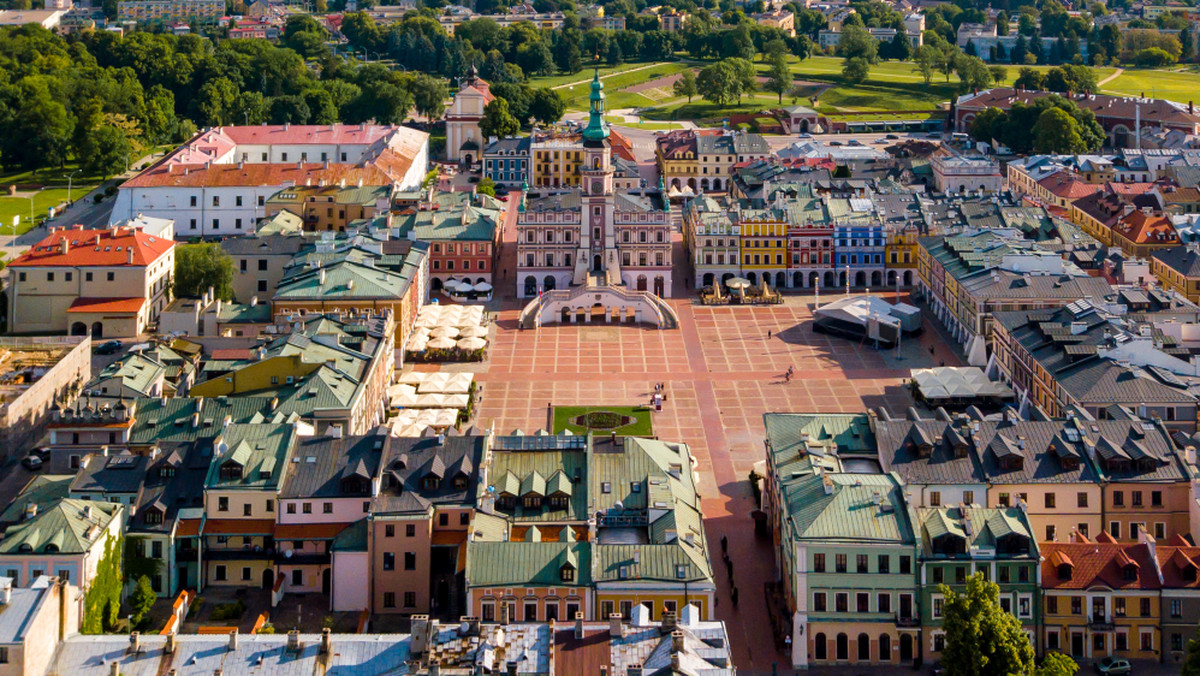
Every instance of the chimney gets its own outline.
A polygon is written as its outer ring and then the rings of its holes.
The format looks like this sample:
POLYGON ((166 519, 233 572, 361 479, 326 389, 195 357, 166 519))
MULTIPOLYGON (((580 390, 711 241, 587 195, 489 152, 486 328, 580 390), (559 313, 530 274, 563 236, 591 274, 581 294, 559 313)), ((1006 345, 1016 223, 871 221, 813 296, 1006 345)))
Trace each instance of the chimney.
POLYGON ((506 665, 506 672, 507 676, 517 676, 518 662, 514 661, 509 661, 506 665))
POLYGON ((288 632, 286 648, 289 652, 298 652, 300 648, 300 634, 299 630, 294 629, 288 632))
POLYGON ((169 633, 166 637, 164 648, 164 652, 167 654, 173 654, 176 649, 176 633, 169 633))
POLYGON ((119 661, 115 660, 109 663, 109 676, 120 676, 121 670, 121 665, 119 661))
POLYGON ((134 251, 131 245, 130 247, 127 247, 127 265, 133 265, 134 261, 134 251))
POLYGON ((415 655, 420 655, 427 651, 429 635, 428 628, 430 619, 427 614, 412 615, 411 622, 411 635, 412 645, 411 652, 415 655))
POLYGON ((128 653, 137 654, 140 650, 140 632, 134 631, 129 634, 129 646, 128 653))
POLYGON ((0 599, 0 605, 8 606, 11 601, 12 586, 14 581, 12 578, 0 578, 0 599))
POLYGON ((663 611, 662 616, 661 629, 662 633, 673 633, 678 627, 677 613, 674 611, 663 611))
POLYGON ((332 634, 330 628, 322 628, 320 652, 323 654, 331 654, 332 650, 332 634))
POLYGON ((86 505, 83 510, 83 514, 84 518, 88 519, 92 518, 93 510, 91 505, 86 505))
POLYGON ((673 653, 671 656, 671 667, 673 672, 677 672, 681 671, 681 658, 679 653, 673 653))
POLYGON ((238 650, 238 631, 235 629, 229 633, 228 649, 232 652, 238 650))
POLYGON ((575 612, 574 624, 574 633, 577 640, 584 638, 584 630, 583 613, 579 611, 575 612))
POLYGON ((510 604, 501 602, 500 607, 500 626, 507 626, 511 622, 510 611, 510 604))
POLYGON ((684 633, 682 630, 676 629, 671 634, 672 643, 671 648, 673 654, 678 654, 684 650, 684 633))
POLYGON ((69 240, 64 236, 60 241, 60 254, 64 255, 69 253, 69 240))
POLYGON ((608 617, 611 637, 624 637, 624 628, 622 615, 618 613, 610 613, 608 617))
POLYGON ((26 504, 23 516, 24 520, 29 520, 37 516, 38 512, 38 506, 36 502, 31 502, 26 504))

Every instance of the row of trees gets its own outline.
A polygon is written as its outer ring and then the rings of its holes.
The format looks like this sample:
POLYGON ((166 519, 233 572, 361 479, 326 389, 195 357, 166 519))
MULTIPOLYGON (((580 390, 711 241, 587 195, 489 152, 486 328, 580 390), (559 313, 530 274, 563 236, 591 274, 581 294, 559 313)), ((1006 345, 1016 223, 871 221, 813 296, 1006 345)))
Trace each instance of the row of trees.
POLYGON ((1056 95, 1038 99, 1027 105, 1017 101, 1007 112, 996 108, 989 108, 980 113, 971 124, 970 133, 977 140, 990 143, 995 140, 1019 154, 1038 153, 1085 153, 1098 151, 1105 139, 1104 131, 1091 111, 1079 108, 1074 102, 1056 95))

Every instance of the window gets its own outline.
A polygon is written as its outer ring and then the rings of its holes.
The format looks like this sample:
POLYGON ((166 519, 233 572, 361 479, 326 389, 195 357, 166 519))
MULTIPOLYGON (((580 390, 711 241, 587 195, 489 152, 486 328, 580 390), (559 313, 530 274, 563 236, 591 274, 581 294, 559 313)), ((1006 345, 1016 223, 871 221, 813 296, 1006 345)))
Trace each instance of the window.
POLYGON ((1054 541, 1056 538, 1056 529, 1054 524, 1048 524, 1045 529, 1046 536, 1045 537, 1046 541, 1054 541))
POLYGON ((847 572, 847 556, 844 554, 835 554, 835 572, 842 573, 847 572))
POLYGON ((449 515, 446 513, 439 513, 439 526, 448 526, 448 521, 449 515))
POLYGON ((470 521, 470 514, 467 512, 460 513, 459 524, 462 525, 469 525, 470 521))
POLYGON ((826 570, 825 559, 825 553, 814 553, 813 572, 823 573, 826 570))
POLYGON ((1112 536, 1116 539, 1121 539, 1121 522, 1117 521, 1112 521, 1109 525, 1109 531, 1112 536))
POLYGON ((955 566, 955 580, 956 584, 961 584, 965 583, 966 575, 966 566, 955 566))
POLYGON ((415 537, 416 533, 416 528, 415 524, 406 524, 406 537, 415 537))
POLYGON ((1112 496, 1113 506, 1120 507, 1124 505, 1124 496, 1123 491, 1113 491, 1112 496))
POLYGON ((85 275, 85 281, 88 282, 92 282, 93 280, 93 273, 91 272, 86 272, 85 275))
POLYGON ((275 501, 273 500, 267 500, 267 511, 270 512, 274 512, 275 510, 275 501))
POLYGON ((1142 632, 1140 635, 1140 649, 1143 651, 1153 651, 1153 634, 1149 632, 1142 632))
POLYGON ((115 273, 111 271, 106 273, 106 281, 110 282, 115 281, 115 273))
POLYGON ((860 592, 856 594, 856 610, 860 613, 865 613, 869 612, 869 593, 860 592))
POLYGON ((1121 597, 1117 597, 1113 599, 1114 601, 1114 614, 1118 617, 1125 617, 1127 613, 1126 599, 1121 597))
POLYGON ((383 570, 387 571, 391 571, 395 569, 395 560, 394 553, 390 552, 383 552, 383 570))
POLYGON ((911 557, 908 555, 900 555, 900 574, 911 574, 911 557))
POLYGON ((404 570, 408 571, 412 571, 416 569, 416 554, 413 552, 404 552, 404 570))
POLYGON ((536 622, 538 619, 538 604, 535 602, 526 602, 524 605, 524 621, 529 622, 536 622))
POLYGON ((218 511, 225 512, 229 510, 229 501, 228 497, 218 497, 218 511))
POLYGON ((1010 581, 1010 569, 1006 566, 1001 566, 998 570, 998 582, 1002 583, 1006 583, 1010 581))
POLYGON ((1151 491, 1151 506, 1162 506, 1162 491, 1151 491))
POLYGON ((383 607, 388 608, 394 608, 396 604, 395 603, 395 592, 384 592, 383 597, 383 607))
POLYGON ((998 502, 1000 506, 1005 507, 1010 506, 1010 494, 1006 493, 1000 493, 998 497, 998 502))
POLYGON ((312 503, 308 502, 304 502, 306 503, 302 503, 302 510, 303 514, 312 514, 312 503))
POLYGON ((1071 599, 1071 614, 1076 615, 1081 615, 1082 613, 1083 597, 1077 596, 1072 596, 1071 599))
POLYGON ((1044 500, 1045 508, 1050 509, 1054 509, 1056 506, 1056 494, 1052 492, 1049 492, 1044 495, 1044 500))
POLYGON ((243 504, 243 516, 248 517, 252 515, 252 506, 249 504, 243 504))
POLYGON ((943 651, 945 647, 945 635, 941 633, 934 635, 933 639, 934 645, 934 651, 939 652, 943 651))
POLYGON ((227 570, 225 565, 217 565, 215 569, 214 576, 215 581, 227 581, 227 570))
POLYGON ((1131 491, 1131 503, 1133 507, 1141 507, 1143 503, 1141 491, 1131 491))
POLYGON ((882 593, 877 595, 877 612, 882 613, 891 613, 891 595, 886 593, 882 593))
POLYGON ((1180 618, 1182 615, 1181 599, 1170 599, 1169 610, 1171 618, 1180 618))
POLYGON ((944 580, 944 570, 940 567, 934 567, 932 573, 933 571, 933 579, 934 583, 942 583, 944 580))
POLYGON ((1077 492, 1077 506, 1080 508, 1084 508, 1088 507, 1088 494, 1085 492, 1077 492))
POLYGON ((861 574, 869 572, 868 568, 869 568, 868 562, 869 558, 868 555, 861 554, 856 556, 856 572, 861 574))
POLYGON ((966 504, 970 505, 974 504, 974 495, 973 491, 965 490, 963 494, 962 502, 966 504))
POLYGON ((890 557, 887 555, 877 555, 877 563, 878 573, 882 573, 885 574, 890 572, 890 557))
POLYGON ((303 571, 299 569, 293 569, 292 574, 292 584, 296 586, 303 586, 303 571))
POLYGON ((1151 600, 1148 598, 1141 598, 1139 606, 1139 613, 1141 617, 1150 617, 1151 613, 1151 600))
MULTIPOLYGON (((386 524, 385 527, 385 537, 395 537, 395 526, 392 524, 386 524)), ((294 513, 294 506, 289 504, 289 508, 294 513)))
POLYGON ((934 618, 938 618, 942 617, 943 611, 943 607, 944 599, 936 596, 933 600, 933 608, 932 612, 934 618))
POLYGON ((1046 610, 1047 614, 1058 614, 1058 598, 1053 596, 1047 596, 1045 599, 1046 606, 1046 610))
POLYGON ((324 502, 323 505, 323 514, 333 514, 333 504, 330 502, 324 502))
POLYGON ((826 594, 823 592, 818 592, 814 594, 814 612, 826 612, 826 594))
POLYGON ((930 505, 934 507, 938 507, 942 505, 940 491, 930 491, 930 505))
POLYGON ((848 593, 837 593, 835 596, 835 608, 836 612, 847 612, 848 608, 848 593))

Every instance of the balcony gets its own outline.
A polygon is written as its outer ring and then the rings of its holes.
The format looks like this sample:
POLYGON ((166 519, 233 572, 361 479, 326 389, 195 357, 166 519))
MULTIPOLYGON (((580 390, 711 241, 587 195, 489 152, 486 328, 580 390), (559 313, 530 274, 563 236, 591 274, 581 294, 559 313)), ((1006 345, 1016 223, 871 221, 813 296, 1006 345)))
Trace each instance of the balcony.
POLYGON ((1103 614, 1094 614, 1089 618, 1088 627, 1091 631, 1102 632, 1110 632, 1115 630, 1115 625, 1112 620, 1103 614))
POLYGON ((899 628, 914 628, 919 626, 920 622, 919 618, 912 616, 902 616, 899 614, 895 614, 894 619, 895 625, 899 628))

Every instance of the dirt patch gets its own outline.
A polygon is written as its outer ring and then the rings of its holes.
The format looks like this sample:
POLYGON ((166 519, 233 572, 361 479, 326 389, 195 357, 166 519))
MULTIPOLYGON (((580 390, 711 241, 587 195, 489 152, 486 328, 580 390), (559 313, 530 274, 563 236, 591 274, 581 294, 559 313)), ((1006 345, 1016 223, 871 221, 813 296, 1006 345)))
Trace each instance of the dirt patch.
POLYGON ((654 89, 670 89, 676 82, 682 78, 682 73, 678 73, 658 78, 639 83, 625 88, 621 91, 632 93, 640 93, 654 89))

